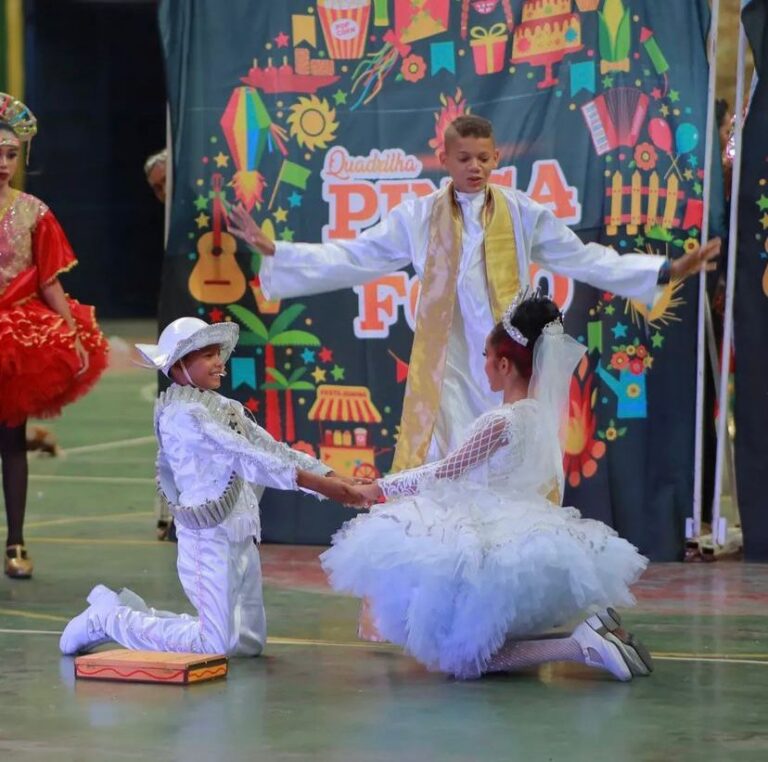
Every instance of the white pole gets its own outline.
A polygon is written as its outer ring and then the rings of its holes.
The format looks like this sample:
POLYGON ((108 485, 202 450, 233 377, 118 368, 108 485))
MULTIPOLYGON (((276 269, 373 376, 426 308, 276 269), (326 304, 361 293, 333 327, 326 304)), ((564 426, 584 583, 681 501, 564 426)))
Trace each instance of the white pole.
POLYGON ((164 244, 167 248, 170 227, 171 209, 171 201, 173 193, 173 143, 169 104, 167 104, 166 111, 166 147, 167 151, 166 168, 166 175, 164 221, 164 244))
MULTIPOLYGON (((707 300, 705 314, 706 336, 710 368, 715 386, 715 398, 718 405, 720 404, 719 395, 719 387, 720 365, 717 342, 714 330, 711 308, 707 300)), ((725 461, 729 482, 731 498, 732 515, 738 519, 738 495, 735 474, 735 466, 734 449, 729 435, 725 440, 726 454, 725 461)))
MULTIPOLYGON (((702 505, 704 410, 704 400, 706 364, 705 327, 705 311, 707 304, 707 274, 701 271, 698 283, 696 393, 695 430, 693 520, 686 534, 696 537, 701 536, 702 505)), ((717 47, 720 5, 719 0, 712 0, 711 17, 708 45, 709 71, 706 120, 703 202, 703 213, 701 229, 701 244, 705 243, 709 236, 709 216, 711 201, 712 179, 712 152, 714 136, 715 96, 717 65, 717 47)))
POLYGON ((721 505, 720 494, 722 487, 724 445, 727 434, 728 402, 728 382, 732 341, 733 321, 733 313, 738 235, 738 210, 742 156, 742 139, 744 116, 744 94, 746 39, 743 23, 740 22, 740 27, 737 63, 737 78, 736 91, 733 170, 732 177, 726 293, 719 390, 720 403, 717 430, 716 466, 713 503, 713 540, 722 545, 725 541, 726 528, 721 518, 721 505))

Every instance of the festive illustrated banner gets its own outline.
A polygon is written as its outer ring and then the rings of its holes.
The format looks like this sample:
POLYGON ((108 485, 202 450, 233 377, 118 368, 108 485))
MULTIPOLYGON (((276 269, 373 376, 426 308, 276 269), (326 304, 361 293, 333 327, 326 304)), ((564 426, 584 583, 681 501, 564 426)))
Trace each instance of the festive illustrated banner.
MULTIPOLYGON (((675 256, 697 244, 702 220, 704 128, 707 76, 705 41, 710 15, 705 0, 664 3, 634 0, 325 0, 263 4, 245 0, 188 2, 165 0, 160 7, 174 138, 174 189, 170 237, 165 262, 160 322, 191 313, 209 321, 234 320, 242 330, 226 393, 240 399, 273 436, 321 459, 342 474, 373 477, 388 471, 397 437, 419 288, 412 271, 394 272, 368 284, 331 294, 278 302, 267 300, 258 281, 261 257, 242 248, 226 230, 224 218, 230 205, 241 202, 275 241, 353 239, 404 199, 433 192, 446 180, 435 154, 442 146, 444 128, 459 114, 478 114, 493 121, 502 159, 492 181, 524 192, 548 207, 586 241, 597 240, 620 250, 675 256)), ((530 280, 546 289, 567 313, 567 329, 590 347, 573 380, 566 452, 567 502, 610 524, 656 559, 679 558, 692 501, 696 347, 696 285, 670 284, 654 309, 534 267, 530 280)), ((268 493, 264 501, 264 536, 271 540, 323 543, 351 512, 298 495, 268 493)))

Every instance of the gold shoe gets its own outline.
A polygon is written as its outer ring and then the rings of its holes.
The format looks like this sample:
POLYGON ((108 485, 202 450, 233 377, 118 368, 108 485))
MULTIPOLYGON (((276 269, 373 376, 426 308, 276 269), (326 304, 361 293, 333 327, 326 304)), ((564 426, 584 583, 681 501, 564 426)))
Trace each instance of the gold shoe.
POLYGON ((26 445, 28 451, 40 451, 48 455, 55 457, 59 454, 59 447, 55 435, 50 431, 41 427, 34 427, 27 432, 26 445))
POLYGON ((172 520, 158 520, 157 525, 156 534, 158 541, 163 541, 176 542, 175 528, 174 528, 172 520))
POLYGON ((9 578, 26 579, 32 577, 33 564, 27 553, 26 548, 22 545, 13 545, 7 546, 5 557, 5 573, 9 578))

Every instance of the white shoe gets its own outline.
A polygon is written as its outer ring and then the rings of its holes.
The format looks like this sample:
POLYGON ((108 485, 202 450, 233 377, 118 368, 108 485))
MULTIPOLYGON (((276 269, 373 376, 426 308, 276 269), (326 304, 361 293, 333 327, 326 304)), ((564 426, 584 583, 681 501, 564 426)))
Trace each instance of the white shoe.
POLYGON ((620 616, 614 609, 609 607, 598 612, 587 620, 591 626, 620 650, 631 671, 634 676, 648 676, 654 669, 653 659, 647 648, 634 634, 623 629, 620 616))
POLYGON ((60 650, 64 655, 72 655, 89 650, 110 640, 104 629, 104 617, 119 604, 116 594, 104 586, 99 585, 94 588, 88 596, 88 600, 91 605, 68 623, 61 636, 59 644, 60 650))
POLYGON ((620 649, 613 643, 600 634, 587 620, 578 626, 574 631, 572 635, 581 648, 583 653, 585 662, 588 666, 600 668, 609 671, 620 681, 629 681, 633 677, 629 666, 625 660, 620 649))

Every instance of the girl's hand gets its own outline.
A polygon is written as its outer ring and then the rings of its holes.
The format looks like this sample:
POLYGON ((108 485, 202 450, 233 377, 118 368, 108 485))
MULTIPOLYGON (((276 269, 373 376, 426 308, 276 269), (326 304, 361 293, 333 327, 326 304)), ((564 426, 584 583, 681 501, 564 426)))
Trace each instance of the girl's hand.
POLYGON ((77 375, 81 375, 87 371, 89 366, 89 356, 78 337, 75 337, 74 348, 80 362, 80 368, 78 371, 77 375))
POLYGON ((354 489, 362 496, 365 502, 365 507, 369 507, 374 504, 381 501, 383 497, 383 494, 377 482, 372 482, 368 484, 361 484, 354 489))
POLYGON ((348 506, 355 507, 365 507, 365 497, 358 491, 362 488, 350 484, 343 480, 337 477, 321 477, 322 481, 319 485, 317 491, 329 498, 348 506))
POLYGON ((324 479, 328 484, 326 488, 321 490, 326 496, 347 506, 365 510, 381 499, 382 493, 377 483, 363 484, 350 484, 348 480, 333 477, 324 479))

